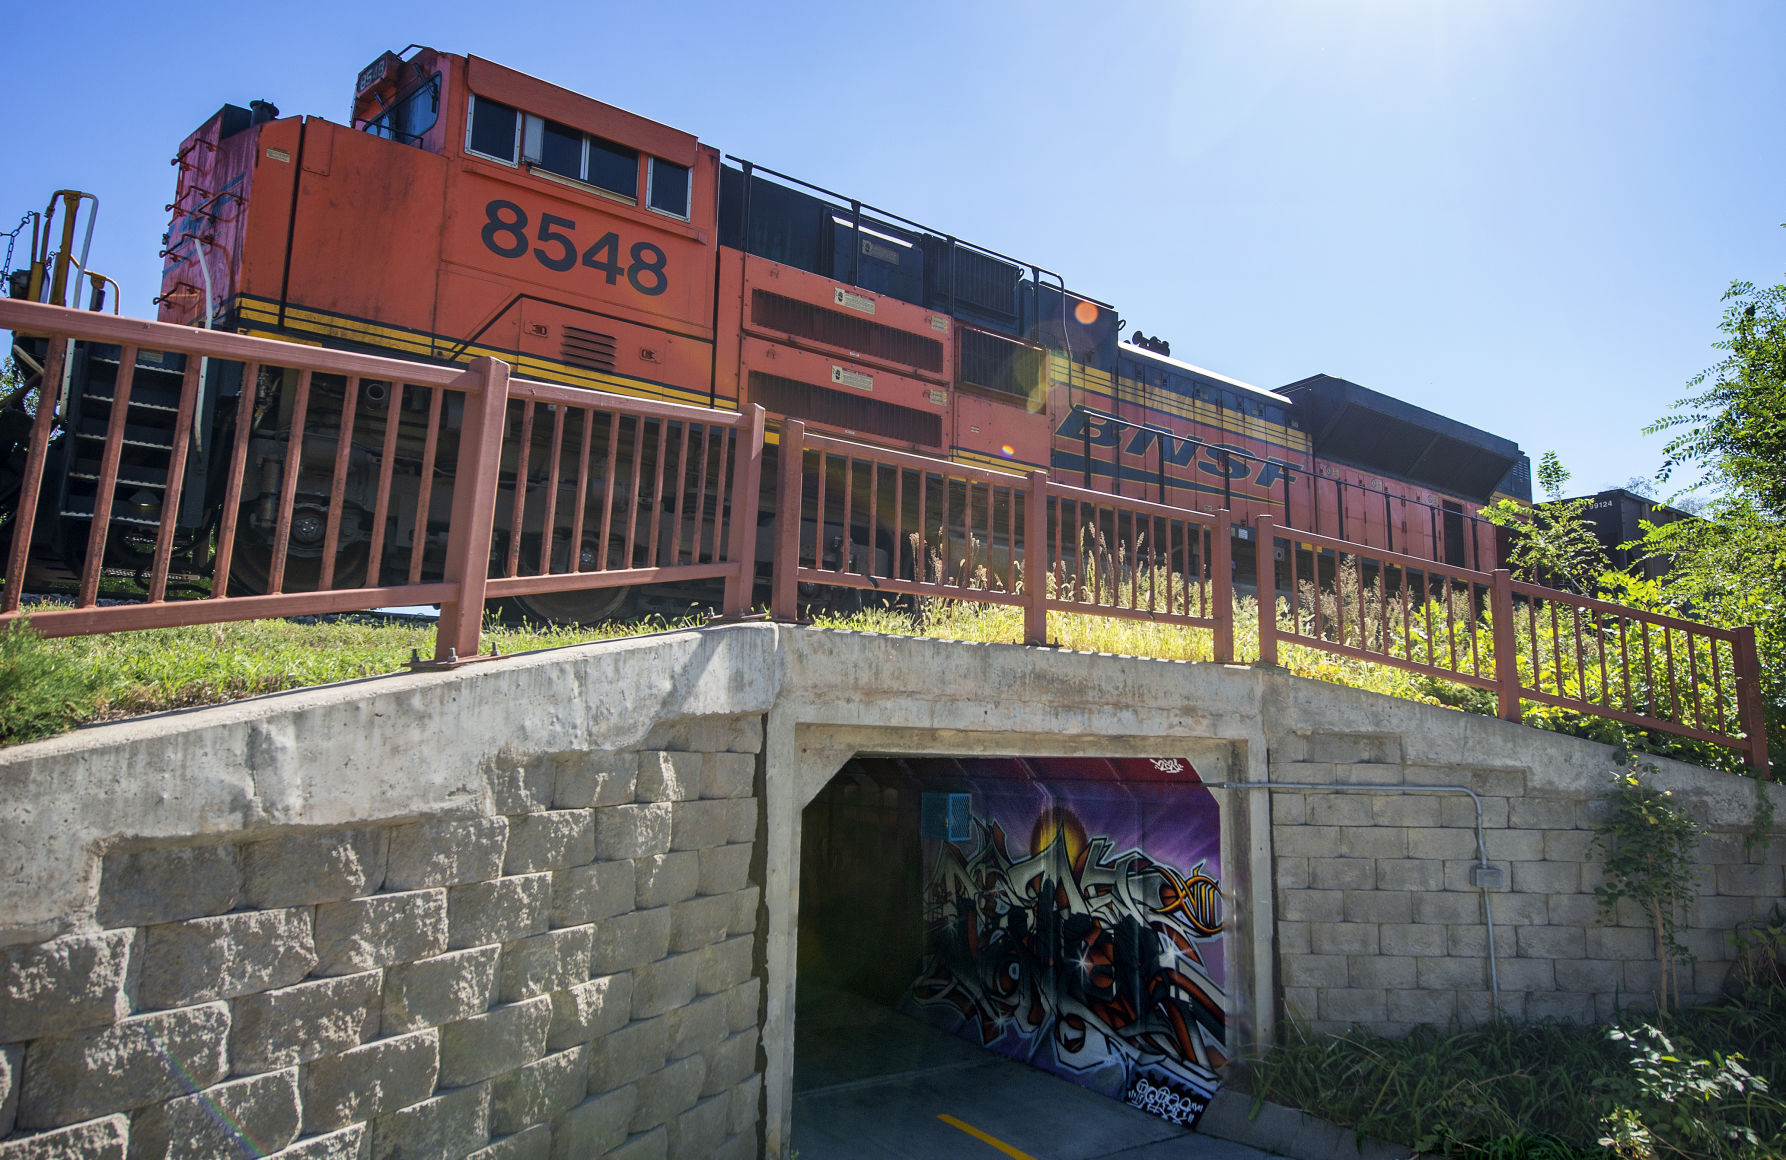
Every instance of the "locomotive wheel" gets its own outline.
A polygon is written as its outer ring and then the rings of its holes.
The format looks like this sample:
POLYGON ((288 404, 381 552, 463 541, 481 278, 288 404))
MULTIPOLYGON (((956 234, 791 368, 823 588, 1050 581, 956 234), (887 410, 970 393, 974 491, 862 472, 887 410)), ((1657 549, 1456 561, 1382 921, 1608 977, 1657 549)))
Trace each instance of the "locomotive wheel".
MULTIPOLYGON (((544 593, 512 598, 508 601, 524 618, 562 625, 590 626, 621 618, 633 600, 634 589, 630 587, 600 588, 544 593)), ((600 566, 597 543, 586 541, 582 544, 578 566, 580 571, 593 571, 600 566)), ((609 545, 607 568, 621 568, 622 545, 616 542, 609 545)), ((553 572, 569 571, 568 552, 554 560, 553 572)))
MULTIPOLYGON (((273 557, 272 546, 253 536, 237 540, 230 571, 229 595, 264 595, 269 591, 273 557)), ((345 545, 337 551, 332 587, 360 587, 364 581, 368 556, 366 543, 345 545)), ((288 553, 282 587, 284 593, 316 591, 321 577, 322 562, 319 557, 299 556, 288 553)))

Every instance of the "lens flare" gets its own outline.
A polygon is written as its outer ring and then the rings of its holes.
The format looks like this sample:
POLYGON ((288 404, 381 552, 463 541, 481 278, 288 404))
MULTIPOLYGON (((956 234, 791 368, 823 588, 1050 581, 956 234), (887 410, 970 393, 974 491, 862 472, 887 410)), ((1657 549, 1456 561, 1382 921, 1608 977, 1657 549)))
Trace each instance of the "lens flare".
POLYGON ((1083 325, 1090 325, 1096 322, 1099 316, 1099 307, 1094 303, 1082 300, 1075 305, 1073 312, 1076 321, 1083 325))
POLYGON ((1007 444, 1001 446, 1001 453, 1008 458, 1014 458, 1015 450, 1012 445, 1007 444))

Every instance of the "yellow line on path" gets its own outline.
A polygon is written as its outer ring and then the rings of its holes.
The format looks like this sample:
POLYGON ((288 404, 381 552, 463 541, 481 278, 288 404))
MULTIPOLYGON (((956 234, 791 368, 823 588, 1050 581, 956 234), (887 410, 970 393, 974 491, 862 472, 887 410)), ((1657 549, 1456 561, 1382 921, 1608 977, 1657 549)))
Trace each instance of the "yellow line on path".
POLYGON ((948 1114, 939 1114, 937 1118, 947 1124, 994 1148, 1015 1160, 1036 1160, 1032 1156, 948 1114))

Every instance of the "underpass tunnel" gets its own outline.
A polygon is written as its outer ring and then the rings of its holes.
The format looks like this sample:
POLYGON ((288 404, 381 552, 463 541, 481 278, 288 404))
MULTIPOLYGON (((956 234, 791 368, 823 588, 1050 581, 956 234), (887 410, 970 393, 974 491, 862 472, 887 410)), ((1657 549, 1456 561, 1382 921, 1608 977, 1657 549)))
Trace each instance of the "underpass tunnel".
POLYGON ((1180 1126, 1192 1125, 1216 1090, 1229 1049, 1218 802, 1181 759, 858 756, 847 762, 805 809, 801 817, 795 1021, 795 1135, 803 1154, 829 1155, 815 1109, 837 1107, 843 1094, 898 1076, 955 1076, 959 1085, 977 1082, 990 1051, 1180 1126))

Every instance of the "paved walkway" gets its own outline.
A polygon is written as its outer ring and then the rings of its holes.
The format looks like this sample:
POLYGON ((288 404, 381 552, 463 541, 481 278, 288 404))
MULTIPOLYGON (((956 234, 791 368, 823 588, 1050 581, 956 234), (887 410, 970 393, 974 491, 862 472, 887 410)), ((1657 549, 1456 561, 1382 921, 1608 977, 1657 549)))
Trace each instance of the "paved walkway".
POLYGON ((1191 1132, 1045 1072, 999 1056, 884 1007, 841 992, 810 994, 804 982, 797 1022, 793 1149, 800 1160, 999 1160, 1230 1160, 1270 1160, 1268 1153, 1191 1132))

